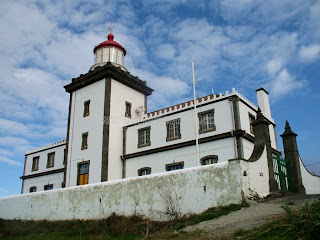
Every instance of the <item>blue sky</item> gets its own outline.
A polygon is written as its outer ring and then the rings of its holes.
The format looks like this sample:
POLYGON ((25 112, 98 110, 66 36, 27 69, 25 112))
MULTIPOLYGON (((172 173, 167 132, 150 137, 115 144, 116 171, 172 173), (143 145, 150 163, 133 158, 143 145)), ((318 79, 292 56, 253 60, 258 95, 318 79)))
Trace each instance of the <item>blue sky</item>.
MULTIPOLYGON (((87 72, 93 63, 93 47, 107 38, 107 28, 112 20, 115 26, 115 40, 124 46, 128 52, 124 64, 131 73, 147 81, 149 86, 155 90, 152 96, 148 98, 148 111, 155 110, 191 99, 193 95, 190 83, 192 76, 191 61, 195 62, 196 79, 202 79, 197 84, 197 97, 210 95, 213 87, 215 93, 231 91, 232 86, 256 104, 255 89, 262 87, 269 91, 273 118, 277 124, 278 146, 282 150, 282 140, 279 136, 284 130, 285 120, 289 121, 293 130, 298 134, 298 141, 301 157, 306 165, 320 162, 319 152, 320 140, 319 107, 320 93, 320 1, 308 0, 223 0, 219 1, 183 0, 153 0, 115 1, 67 0, 63 1, 19 0, 1 0, 0 5, 0 166, 3 172, 0 176, 0 196, 19 194, 21 190, 21 182, 19 178, 23 173, 24 156, 26 150, 49 144, 66 138, 66 132, 69 96, 64 90, 63 86, 70 83, 71 79, 87 72)), ((320 174, 320 164, 310 166, 318 169, 320 174)))

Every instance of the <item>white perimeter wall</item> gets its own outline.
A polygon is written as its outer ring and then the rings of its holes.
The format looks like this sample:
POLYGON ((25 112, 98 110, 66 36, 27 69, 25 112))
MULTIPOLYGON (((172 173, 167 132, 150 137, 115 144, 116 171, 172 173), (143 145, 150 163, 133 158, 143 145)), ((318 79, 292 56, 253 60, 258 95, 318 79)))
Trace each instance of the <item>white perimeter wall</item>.
POLYGON ((76 219, 95 219, 107 217, 114 212, 123 215, 141 214, 152 219, 164 219, 164 215, 160 214, 165 208, 163 195, 170 194, 181 209, 181 214, 194 213, 199 213, 211 207, 227 205, 233 203, 240 203, 242 200, 241 194, 242 190, 240 161, 232 161, 212 165, 147 176, 87 185, 36 193, 26 194, 16 196, 0 198, 0 218, 7 219, 29 219, 38 220, 42 219, 53 220, 76 219))
POLYGON ((241 161, 241 164, 242 172, 241 174, 242 178, 244 195, 247 197, 257 196, 263 197, 267 196, 270 192, 269 191, 269 176, 267 156, 266 147, 264 147, 264 149, 263 153, 260 158, 256 161, 255 162, 241 161))
POLYGON ((104 110, 105 80, 103 79, 73 92, 72 95, 71 116, 70 123, 69 142, 68 155, 68 160, 66 182, 66 187, 77 185, 77 179, 78 163, 84 161, 90 160, 89 173, 89 183, 101 182, 101 168, 102 146, 103 125, 104 117, 104 110), (82 133, 84 133, 88 131, 88 149, 81 150, 82 140, 82 133), (90 113, 88 117, 83 117, 84 109, 84 102, 90 99, 90 113))
POLYGON ((320 176, 312 175, 305 167, 300 157, 299 158, 300 166, 302 178, 302 182, 305 188, 306 192, 306 194, 320 194, 320 176))

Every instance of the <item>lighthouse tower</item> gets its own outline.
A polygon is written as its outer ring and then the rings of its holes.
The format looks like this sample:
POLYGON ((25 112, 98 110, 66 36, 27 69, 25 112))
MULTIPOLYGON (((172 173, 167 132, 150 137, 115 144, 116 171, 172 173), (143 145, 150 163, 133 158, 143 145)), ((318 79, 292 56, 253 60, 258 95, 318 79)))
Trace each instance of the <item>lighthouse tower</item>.
POLYGON ((137 77, 131 75, 124 66, 124 58, 126 51, 124 47, 118 43, 114 41, 114 35, 110 33, 107 41, 102 42, 93 48, 94 57, 94 63, 87 74, 82 74, 78 77, 73 79, 71 83, 65 86, 66 91, 70 93, 69 115, 68 120, 67 143, 65 158, 64 187, 68 187, 73 186, 119 179, 123 177, 124 162, 122 161, 123 147, 123 127, 132 121, 141 118, 144 113, 141 109, 147 109, 146 97, 151 94, 153 90, 146 85, 146 82, 141 80, 137 77))
POLYGON ((89 69, 92 70, 94 69, 98 66, 102 66, 106 64, 108 62, 110 62, 116 66, 119 66, 122 70, 127 71, 127 70, 124 66, 124 58, 126 54, 126 52, 125 48, 115 41, 114 40, 114 35, 111 33, 107 36, 108 40, 101 43, 94 47, 93 51, 94 53, 94 65, 89 69))

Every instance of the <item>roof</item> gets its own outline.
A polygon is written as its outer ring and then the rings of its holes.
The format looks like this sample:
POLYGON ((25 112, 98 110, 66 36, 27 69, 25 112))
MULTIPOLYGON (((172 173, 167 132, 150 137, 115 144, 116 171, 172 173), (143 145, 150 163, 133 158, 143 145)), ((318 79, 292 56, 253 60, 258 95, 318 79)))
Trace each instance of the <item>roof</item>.
POLYGON ((101 43, 94 47, 93 51, 95 55, 95 53, 96 51, 101 48, 108 46, 115 47, 123 51, 125 57, 126 53, 126 51, 124 47, 115 41, 114 40, 114 36, 111 32, 108 36, 108 40, 101 43))

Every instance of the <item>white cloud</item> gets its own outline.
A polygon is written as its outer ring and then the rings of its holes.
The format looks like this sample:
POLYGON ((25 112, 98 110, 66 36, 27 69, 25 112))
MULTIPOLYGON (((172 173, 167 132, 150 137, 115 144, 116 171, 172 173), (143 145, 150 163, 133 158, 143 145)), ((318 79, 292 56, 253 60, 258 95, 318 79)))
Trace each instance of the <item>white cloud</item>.
POLYGON ((158 47, 155 51, 155 55, 159 58, 161 59, 172 60, 175 55, 176 51, 173 45, 169 44, 163 44, 159 46, 158 47))
POLYGON ((311 45, 307 46, 302 46, 299 51, 299 56, 301 61, 305 63, 310 63, 316 60, 320 55, 320 45, 316 44, 311 45))
POLYGON ((3 134, 22 135, 26 135, 26 134, 30 133, 28 128, 23 124, 15 121, 9 120, 2 118, 0 118, 0 130, 2 133, 3 134))
POLYGON ((281 60, 279 59, 273 59, 267 63, 267 70, 270 75, 273 75, 277 73, 281 70, 282 66, 283 65, 281 60))
POLYGON ((12 157, 15 155, 10 151, 5 149, 1 149, 0 147, 0 155, 5 156, 12 157))
POLYGON ((29 145, 29 143, 26 139, 19 137, 10 137, 12 136, 2 137, 0 135, 0 146, 10 146, 25 145, 29 145))
POLYGON ((306 81, 302 80, 297 80, 292 76, 290 75, 286 69, 283 69, 277 76, 273 81, 272 83, 271 92, 272 96, 271 99, 278 99, 282 97, 286 94, 290 94, 297 93, 293 91, 296 91, 305 87, 307 83, 306 81))
POLYGON ((3 162, 13 166, 18 166, 20 167, 24 165, 20 162, 4 157, 0 156, 0 162, 3 162))

